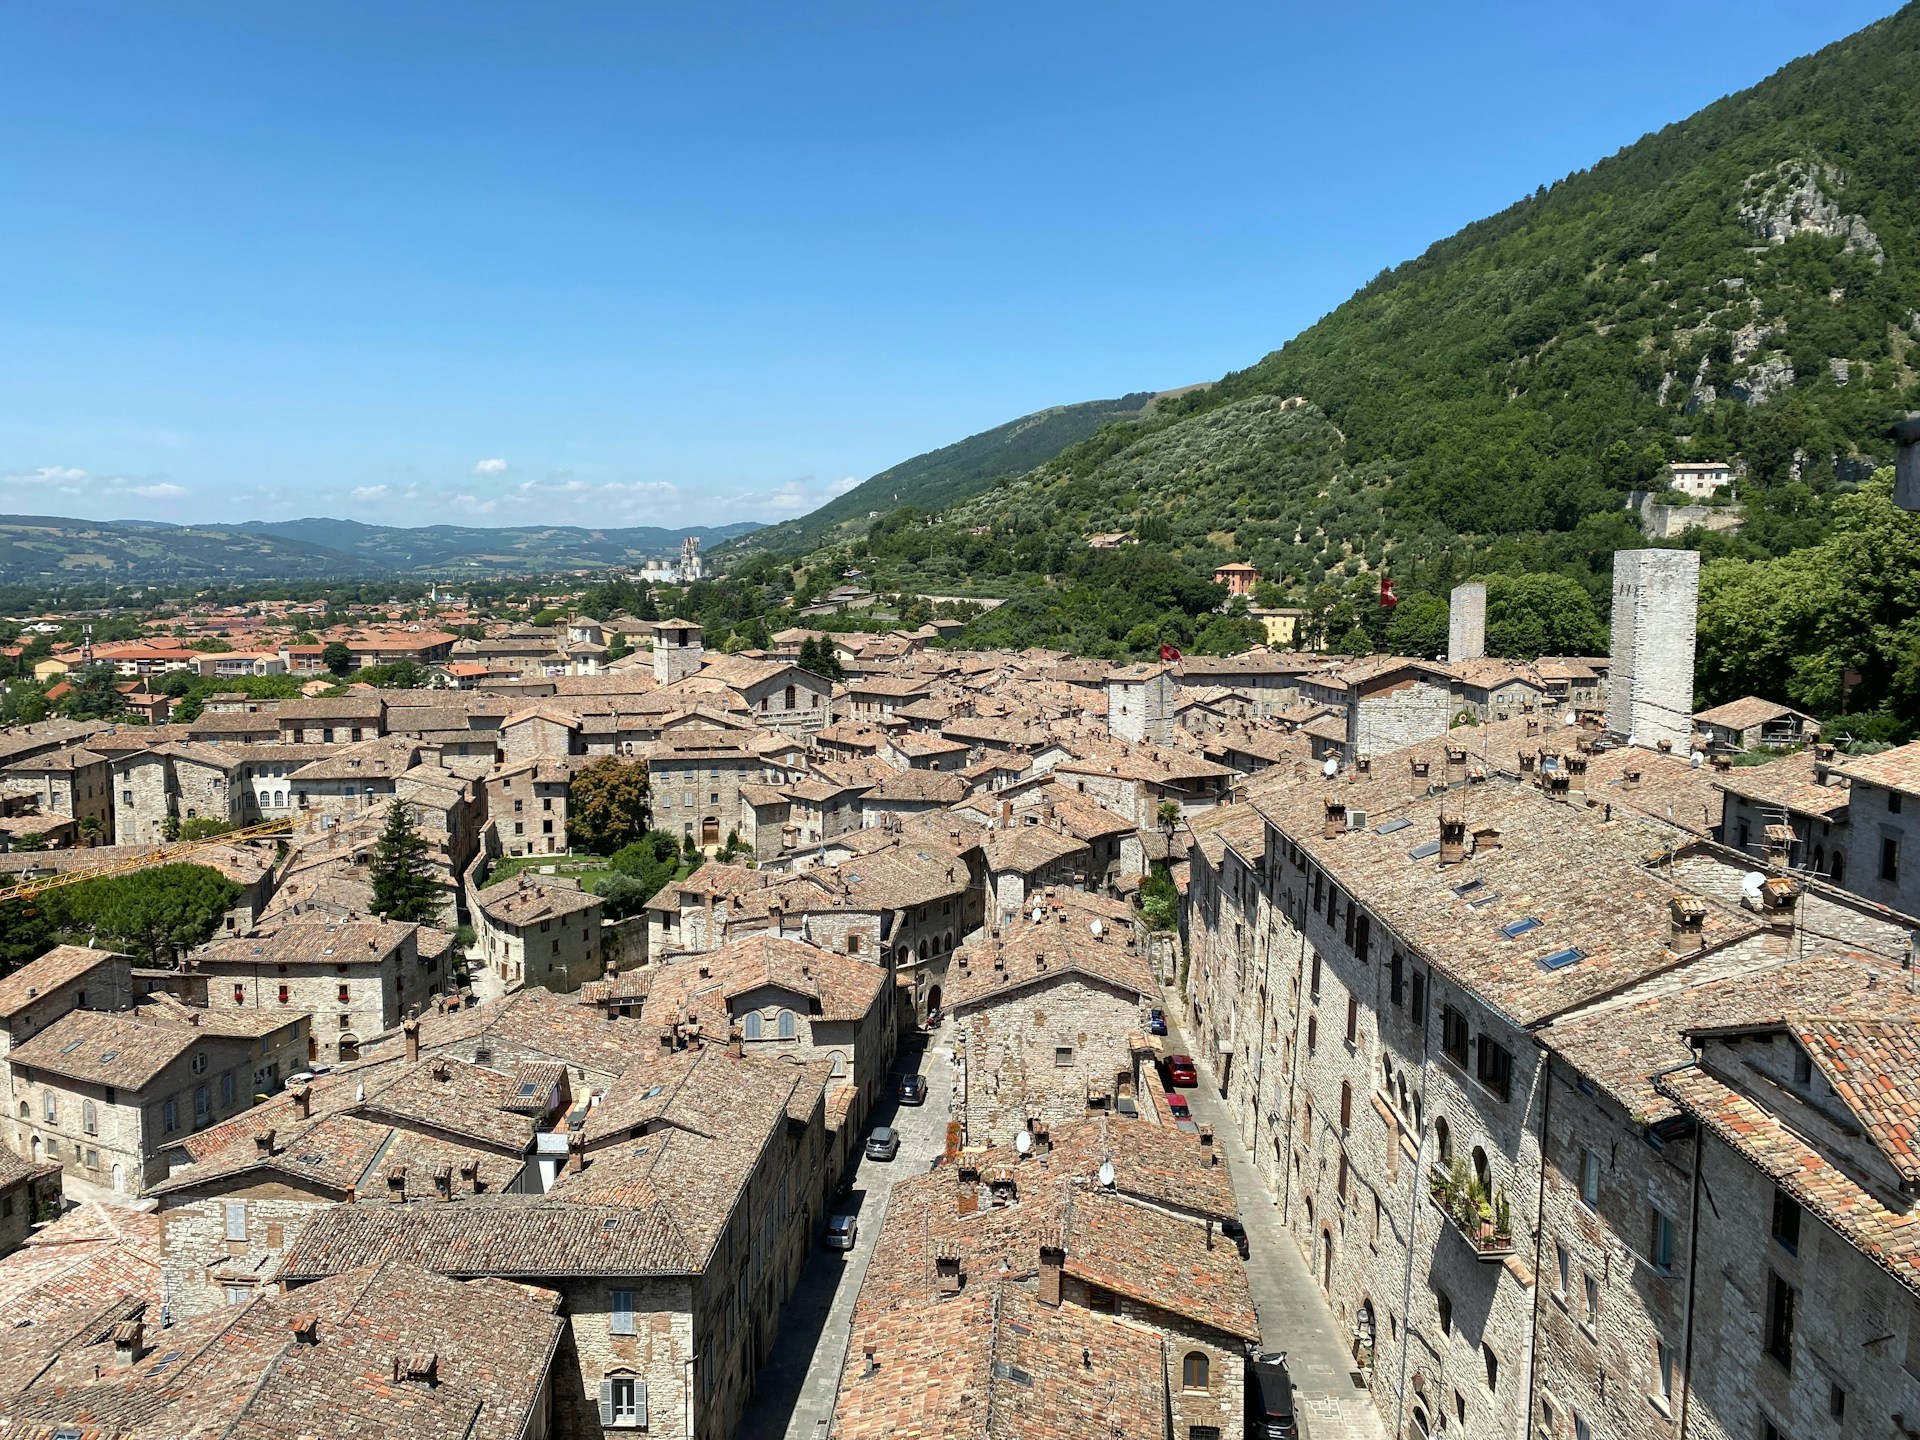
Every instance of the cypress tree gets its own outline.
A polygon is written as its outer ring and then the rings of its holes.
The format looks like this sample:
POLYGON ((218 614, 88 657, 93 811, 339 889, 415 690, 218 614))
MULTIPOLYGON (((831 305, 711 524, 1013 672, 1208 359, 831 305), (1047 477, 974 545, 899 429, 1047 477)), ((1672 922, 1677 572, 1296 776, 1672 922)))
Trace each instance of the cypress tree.
POLYGON ((434 920, 443 904, 428 856, 427 844, 414 823, 411 807, 406 802, 395 800, 371 864, 374 912, 395 921, 428 923, 434 920))

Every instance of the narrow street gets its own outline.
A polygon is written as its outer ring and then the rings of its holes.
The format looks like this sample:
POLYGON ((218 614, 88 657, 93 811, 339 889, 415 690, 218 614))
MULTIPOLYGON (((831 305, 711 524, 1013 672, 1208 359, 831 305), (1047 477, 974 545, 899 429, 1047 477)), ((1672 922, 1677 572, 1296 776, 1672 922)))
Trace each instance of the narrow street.
POLYGON ((1383 1440, 1385 1431, 1368 1392, 1355 1386, 1345 1333, 1313 1279, 1304 1257, 1281 1223, 1276 1202, 1264 1184, 1199 1047, 1189 1043, 1180 1024, 1186 1011, 1170 988, 1162 993, 1169 1032, 1163 1043, 1166 1052, 1193 1055, 1201 1084, 1184 1093, 1196 1121, 1213 1127, 1216 1144, 1227 1159, 1239 1213, 1249 1241, 1248 1276, 1259 1320, 1263 1350, 1285 1351, 1295 1388, 1303 1440, 1383 1440))
MULTIPOLYGON (((950 1029, 925 1038, 925 1051, 903 1050, 895 1060, 892 1077, 871 1115, 866 1134, 879 1125, 892 1125, 901 1135, 899 1154, 891 1163, 860 1159, 849 1199, 831 1208, 830 1214, 855 1213, 860 1223, 852 1252, 829 1251, 818 1242, 795 1292, 783 1309, 780 1331, 770 1357, 757 1376, 757 1389, 736 1433, 739 1440, 817 1440, 827 1434, 849 1341, 852 1309, 885 1219, 893 1185, 902 1177, 926 1172, 944 1149, 952 1098, 953 1072, 948 1049, 950 1029), (923 1106, 899 1106, 894 1098, 894 1080, 917 1070, 928 1078, 928 1099, 923 1106)), ((864 1151, 865 1132, 854 1140, 856 1153, 864 1151)))

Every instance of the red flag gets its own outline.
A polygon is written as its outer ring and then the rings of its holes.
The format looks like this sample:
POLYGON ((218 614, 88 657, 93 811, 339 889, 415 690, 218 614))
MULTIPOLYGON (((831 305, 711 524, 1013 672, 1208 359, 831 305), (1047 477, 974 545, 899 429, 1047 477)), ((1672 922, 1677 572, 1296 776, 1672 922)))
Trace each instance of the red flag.
POLYGON ((1182 653, 1178 648, 1169 643, 1163 643, 1159 649, 1159 658, 1164 662, 1176 662, 1182 658, 1182 653))
POLYGON ((1399 604, 1393 581, 1383 573, 1380 578, 1379 603, 1382 608, 1390 609, 1399 604))

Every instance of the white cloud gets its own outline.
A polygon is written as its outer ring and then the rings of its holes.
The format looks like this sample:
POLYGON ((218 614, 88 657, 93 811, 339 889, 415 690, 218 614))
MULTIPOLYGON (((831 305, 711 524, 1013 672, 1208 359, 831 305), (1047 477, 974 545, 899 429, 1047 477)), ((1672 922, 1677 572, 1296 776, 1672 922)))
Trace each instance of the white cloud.
POLYGON ((79 468, 59 466, 42 466, 29 472, 9 474, 4 477, 5 483, 22 485, 45 484, 64 486, 75 484, 88 479, 88 472, 79 468))
POLYGON ((186 496, 189 492, 187 488, 171 483, 158 483, 149 485, 132 487, 130 493, 149 499, 176 499, 186 496))
POLYGON ((358 487, 351 490, 350 495, 354 500, 367 501, 385 498, 390 492, 390 487, 384 484, 372 486, 358 487))
POLYGON ((508 468, 508 462, 503 458, 488 458, 481 460, 474 465, 473 473, 477 476, 495 476, 505 473, 508 468))

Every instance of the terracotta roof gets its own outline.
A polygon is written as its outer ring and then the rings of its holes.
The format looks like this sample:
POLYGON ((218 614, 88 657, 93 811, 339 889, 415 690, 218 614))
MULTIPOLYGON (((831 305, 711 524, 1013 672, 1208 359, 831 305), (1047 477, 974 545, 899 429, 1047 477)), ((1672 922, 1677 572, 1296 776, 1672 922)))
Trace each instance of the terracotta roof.
POLYGON ((1796 1037, 1844 1104, 1856 1115, 1867 1135, 1910 1185, 1920 1185, 1920 1141, 1915 1134, 1920 1118, 1920 1027, 1910 1020, 1904 1022, 1855 1019, 1802 1019, 1791 1025, 1796 1037))
POLYGON ((1786 705, 1749 695, 1727 703, 1698 712, 1692 717, 1695 723, 1701 725, 1712 725, 1734 730, 1744 730, 1783 717, 1795 717, 1804 721, 1811 718, 1786 705))
POLYGON ((117 958, 114 952, 75 945, 58 945, 34 961, 0 979, 0 1017, 10 1017, 61 986, 90 973, 99 966, 117 958))
POLYGON ((1874 755, 1846 758, 1836 767, 1836 772, 1864 783, 1920 794, 1920 742, 1912 742, 1874 755))

